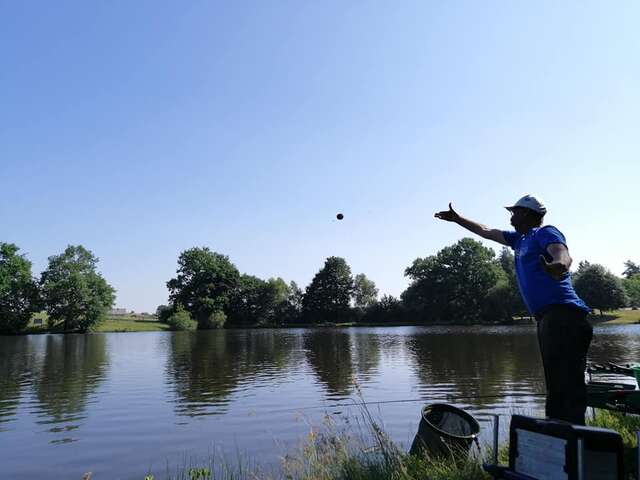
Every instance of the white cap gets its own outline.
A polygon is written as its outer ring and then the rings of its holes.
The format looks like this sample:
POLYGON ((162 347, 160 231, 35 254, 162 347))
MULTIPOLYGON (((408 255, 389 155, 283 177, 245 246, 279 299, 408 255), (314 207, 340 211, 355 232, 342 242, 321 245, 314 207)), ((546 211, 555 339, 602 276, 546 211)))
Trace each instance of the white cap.
POLYGON ((547 210, 543 203, 539 199, 532 195, 525 195, 516 202, 513 206, 508 206, 504 208, 511 211, 516 207, 520 207, 529 209, 534 211, 542 215, 546 214, 547 210))

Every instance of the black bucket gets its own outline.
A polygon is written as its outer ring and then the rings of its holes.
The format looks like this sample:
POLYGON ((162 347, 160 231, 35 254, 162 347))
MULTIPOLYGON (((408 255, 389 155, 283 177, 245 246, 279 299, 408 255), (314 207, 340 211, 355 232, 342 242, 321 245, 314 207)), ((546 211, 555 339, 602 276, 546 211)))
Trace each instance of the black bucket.
POLYGON ((480 428, 479 424, 474 417, 465 411, 447 404, 431 404, 423 407, 418 431, 411 446, 410 453, 414 455, 433 457, 441 457, 454 455, 467 455, 472 444, 479 434, 480 428))

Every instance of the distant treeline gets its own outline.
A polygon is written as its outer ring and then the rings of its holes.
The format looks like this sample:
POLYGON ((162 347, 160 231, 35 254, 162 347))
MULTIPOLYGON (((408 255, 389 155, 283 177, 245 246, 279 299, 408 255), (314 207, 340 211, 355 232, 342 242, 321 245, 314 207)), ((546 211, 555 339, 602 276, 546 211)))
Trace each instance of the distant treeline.
MULTIPOLYGON (((288 283, 280 277, 264 280, 248 274, 241 274, 227 256, 203 247, 195 247, 184 251, 179 255, 176 276, 168 281, 169 304, 159 306, 156 313, 160 321, 168 323, 175 329, 205 329, 240 326, 268 326, 354 322, 367 323, 491 323, 512 322, 514 317, 528 315, 520 297, 515 276, 513 254, 504 247, 497 256, 493 250, 472 239, 465 238, 431 256, 416 259, 404 272, 411 282, 399 298, 384 294, 380 299, 374 282, 361 273, 354 276, 344 258, 329 256, 304 291, 293 281, 288 283)), ((115 301, 115 291, 97 271, 98 258, 82 246, 70 246, 61 254, 50 257, 48 267, 38 280, 32 276, 30 263, 14 244, 0 243, 0 333, 18 333, 25 330, 34 312, 46 311, 50 328, 65 331, 87 331, 100 322, 115 301)), ((640 266, 627 260, 623 278, 618 278, 601 265, 581 262, 573 275, 574 285, 579 295, 592 307, 601 311, 640 305, 640 266)))

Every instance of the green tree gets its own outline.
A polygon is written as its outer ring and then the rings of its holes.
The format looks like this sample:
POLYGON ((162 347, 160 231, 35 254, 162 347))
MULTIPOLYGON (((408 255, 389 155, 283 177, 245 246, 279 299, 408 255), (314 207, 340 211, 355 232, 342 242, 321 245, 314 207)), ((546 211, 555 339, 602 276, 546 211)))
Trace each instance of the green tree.
POLYGON ((205 329, 219 329, 224 327, 226 323, 227 318, 226 314, 222 311, 215 311, 209 315, 209 316, 206 320, 205 329))
POLYGON ((486 321, 497 321, 511 322, 514 316, 519 316, 528 315, 526 307, 522 299, 517 282, 515 270, 514 255, 508 247, 503 247, 498 258, 503 274, 499 275, 495 285, 488 291, 482 305, 483 317, 486 321))
POLYGON ((240 275, 237 269, 227 256, 213 252, 208 247, 199 248, 195 247, 184 251, 179 255, 177 276, 166 283, 169 291, 169 300, 175 307, 182 306, 198 324, 198 329, 208 329, 211 324, 209 320, 212 314, 219 311, 227 313, 232 296, 239 286, 240 275))
POLYGON ((482 302, 482 319, 488 322, 511 322, 516 313, 515 307, 516 303, 514 296, 513 288, 506 278, 500 278, 493 287, 490 288, 482 302))
POLYGON ((353 293, 353 281, 350 268, 344 259, 339 257, 329 257, 325 262, 324 266, 320 269, 306 289, 302 304, 304 321, 312 323, 323 321, 330 321, 337 322, 349 320, 351 316, 350 300, 353 293))
POLYGON ((357 274, 354 279, 354 305, 358 308, 365 309, 374 304, 377 300, 378 290, 373 281, 367 278, 365 274, 357 274))
POLYGON ((578 267, 574 275, 573 279, 575 280, 575 278, 581 274, 591 266, 590 262, 586 261, 587 260, 583 260, 579 262, 578 267))
POLYGON ((627 296, 629 300, 629 305, 636 308, 640 306, 640 272, 628 278, 623 279, 623 286, 627 296))
POLYGON ((180 305, 167 319, 167 323, 171 328, 171 330, 180 331, 187 330, 191 330, 195 327, 195 323, 192 319, 189 313, 180 305))
POLYGON ((286 302, 288 294, 288 287, 282 279, 270 279, 266 281, 254 276, 243 274, 240 278, 239 286, 234 293, 230 301, 229 316, 230 323, 248 325, 262 325, 269 324, 275 321, 275 318, 281 303, 286 302))
POLYGON ((295 281, 291 281, 288 287, 288 294, 285 303, 281 304, 277 321, 284 324, 293 323, 300 321, 302 313, 302 305, 304 294, 295 281))
POLYGON ((266 283, 268 285, 274 300, 276 304, 280 304, 288 301, 290 294, 290 288, 286 281, 280 277, 275 278, 269 278, 266 283))
POLYGON ((229 313, 229 323, 237 325, 246 325, 260 322, 263 314, 260 298, 264 289, 265 282, 259 278, 251 275, 244 274, 240 276, 238 286, 234 291, 230 298, 228 311, 229 313))
POLYGON ((574 287, 577 294, 592 308, 600 310, 601 315, 604 310, 611 310, 625 306, 627 302, 627 298, 620 279, 607 270, 604 266, 597 264, 590 264, 581 262, 581 264, 573 279, 574 287))
POLYGON ((19 249, 16 245, 7 243, 0 243, 0 333, 14 334, 23 330, 27 325, 32 315, 40 309, 38 286, 31 274, 31 262, 26 259, 24 255, 18 254, 19 249))
POLYGON ((284 324, 287 320, 290 308, 289 302, 292 294, 290 286, 281 277, 267 279, 266 288, 267 294, 265 297, 269 300, 270 304, 268 312, 268 322, 274 324, 284 324))
POLYGON ((380 300, 370 305, 365 311, 364 315, 361 319, 362 322, 371 322, 375 323, 390 322, 399 322, 404 320, 404 312, 402 306, 402 302, 396 298, 390 295, 383 295, 380 300))
POLYGON ((156 310, 156 316, 159 322, 163 323, 167 323, 168 320, 170 316, 174 313, 174 309, 172 307, 165 305, 159 305, 156 310))
POLYGON ((630 260, 624 261, 625 269, 623 273, 623 276, 628 279, 635 275, 640 274, 640 265, 635 264, 635 263, 630 260))
POLYGON ((405 271, 405 275, 411 278, 412 282, 401 296, 405 305, 413 314, 422 320, 444 322, 454 321, 471 323, 481 317, 482 302, 489 291, 500 277, 501 268, 494 258, 495 252, 470 238, 465 238, 452 245, 440 250, 436 255, 417 259, 405 271))
POLYGON ((85 332, 102 320, 106 313, 113 305, 115 298, 115 291, 96 270, 99 259, 90 251, 80 246, 68 246, 62 254, 49 257, 48 268, 42 273, 40 284, 43 299, 49 318, 49 327, 55 327, 60 323, 64 331, 76 331, 85 332))
POLYGON ((513 253, 509 247, 503 247, 499 255, 498 260, 502 269, 504 272, 509 282, 517 286, 517 282, 515 268, 515 261, 513 253))
POLYGON ((299 312, 301 312, 303 303, 304 294, 302 290, 295 281, 291 281, 289 285, 289 294, 288 301, 293 307, 293 308, 299 312))

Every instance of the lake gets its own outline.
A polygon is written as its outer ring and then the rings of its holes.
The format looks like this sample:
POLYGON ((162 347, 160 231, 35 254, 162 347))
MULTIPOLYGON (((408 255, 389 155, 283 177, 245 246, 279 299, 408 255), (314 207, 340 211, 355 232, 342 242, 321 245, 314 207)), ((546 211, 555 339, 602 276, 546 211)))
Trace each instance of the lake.
MULTIPOLYGON (((445 401, 470 411, 480 422, 484 439, 491 438, 490 414, 540 414, 544 409, 544 379, 533 326, 495 327, 480 326, 458 327, 409 327, 223 330, 200 332, 160 332, 0 337, 0 477, 15 479, 50 478, 81 479, 83 472, 92 471, 94 479, 143 479, 148 470, 163 479, 167 463, 174 469, 187 460, 203 463, 213 453, 235 461, 239 454, 253 463, 277 467, 280 457, 298 445, 313 425, 319 425, 327 415, 339 426, 353 421, 361 410, 350 405, 362 398, 393 439, 408 449, 417 429, 422 404, 445 401)), ((624 363, 640 360, 640 325, 596 327, 589 360, 624 363)))

